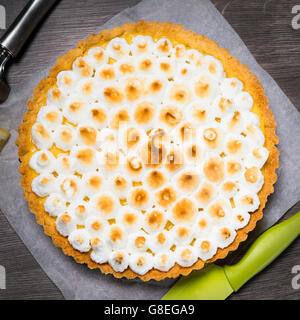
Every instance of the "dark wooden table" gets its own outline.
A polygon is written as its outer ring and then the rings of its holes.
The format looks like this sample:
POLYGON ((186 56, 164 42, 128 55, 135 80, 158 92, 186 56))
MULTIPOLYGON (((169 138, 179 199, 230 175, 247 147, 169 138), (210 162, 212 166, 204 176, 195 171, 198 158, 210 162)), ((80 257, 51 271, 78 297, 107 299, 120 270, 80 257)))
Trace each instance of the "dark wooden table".
MULTIPOLYGON (((300 111, 300 30, 294 30, 291 26, 292 15, 291 10, 294 5, 300 4, 299 0, 247 0, 212 0, 216 7, 225 17, 244 41, 257 60, 268 73, 272 76, 298 109, 300 111)), ((21 56, 9 70, 8 81, 13 86, 28 80, 34 72, 39 70, 41 65, 50 60, 63 54, 67 49, 72 47, 82 38, 82 34, 87 34, 95 32, 95 26, 99 26, 122 10, 139 2, 138 0, 89 0, 85 1, 63 0, 54 9, 34 35, 21 56)), ((62 295, 40 267, 9 224, 0 211, 0 265, 5 265, 7 277, 7 290, 0 290, 0 299, 63 299, 62 295)), ((300 265, 300 239, 297 239, 282 255, 261 273, 249 282, 236 294, 232 295, 229 299, 300 299, 300 290, 293 289, 291 285, 292 275, 291 270, 294 265, 300 265)), ((6 7, 7 26, 9 25, 28 0, 0 0, 0 4, 6 7)), ((299 202, 286 216, 290 215, 300 210, 299 202)), ((1 36, 4 30, 0 30, 1 36)))

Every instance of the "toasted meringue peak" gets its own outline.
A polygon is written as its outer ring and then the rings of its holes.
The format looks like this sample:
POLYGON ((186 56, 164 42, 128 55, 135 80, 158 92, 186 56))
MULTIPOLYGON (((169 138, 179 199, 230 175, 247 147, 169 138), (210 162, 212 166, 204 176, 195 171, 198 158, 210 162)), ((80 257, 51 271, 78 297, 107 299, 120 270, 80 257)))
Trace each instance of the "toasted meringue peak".
POLYGON ((133 117, 137 124, 141 125, 145 125, 149 123, 153 120, 155 113, 155 108, 152 103, 146 100, 137 104, 136 108, 135 108, 133 117))
POLYGON ((222 93, 225 98, 230 99, 234 98, 234 97, 242 91, 243 87, 243 86, 242 82, 235 78, 225 78, 222 82, 220 88, 222 93))
POLYGON ((159 270, 162 271, 166 272, 168 271, 174 266, 175 262, 175 258, 173 253, 171 252, 164 252, 156 255, 155 254, 154 261, 154 267, 159 270))
POLYGON ((56 173, 65 175, 66 174, 73 174, 75 171, 74 163, 74 159, 71 157, 64 154, 60 154, 55 161, 54 168, 56 173))
POLYGON ((198 124, 204 124, 212 120, 212 113, 211 109, 206 106, 200 102, 198 101, 193 101, 188 107, 188 119, 192 119, 194 121, 198 124))
POLYGON ((181 247, 177 249, 176 249, 175 253, 176 261, 180 266, 187 267, 192 266, 197 260, 198 256, 194 247, 190 246, 184 246, 186 247, 181 247))
POLYGON ((116 212, 118 209, 118 202, 115 196, 112 194, 108 192, 103 192, 99 194, 98 194, 93 197, 91 201, 92 201, 93 205, 98 213, 103 217, 107 219, 110 219, 115 217, 116 212))
POLYGON ((190 49, 186 51, 186 55, 189 61, 196 67, 200 68, 204 63, 204 58, 202 54, 198 51, 194 49, 190 49))
POLYGON ((223 97, 223 96, 220 95, 216 97, 213 104, 216 108, 218 117, 219 116, 224 116, 229 113, 234 111, 233 106, 233 104, 231 100, 223 97))
POLYGON ((62 122, 62 114, 57 107, 53 106, 45 106, 40 109, 36 120, 44 124, 47 128, 54 129, 59 126, 62 122))
POLYGON ((208 212, 204 211, 200 212, 202 213, 199 213, 194 224, 193 225, 194 234, 199 236, 197 236, 197 238, 201 238, 203 236, 209 236, 211 232, 213 226, 215 225, 216 221, 212 218, 208 212))
POLYGON ((131 205, 139 209, 142 209, 146 207, 150 201, 150 195, 148 191, 144 188, 140 187, 136 187, 131 190, 129 200, 130 205, 131 205))
POLYGON ((174 76, 174 78, 180 82, 185 82, 194 77, 196 73, 196 71, 193 67, 193 66, 186 63, 178 63, 177 66, 174 76))
POLYGON ((222 191, 227 198, 230 198, 234 196, 237 190, 237 185, 234 181, 228 180, 227 180, 222 184, 221 189, 222 191))
POLYGON ((57 81, 58 89, 62 92, 66 94, 70 94, 74 89, 77 83, 77 81, 79 78, 77 74, 75 72, 71 71, 61 71, 57 76, 57 81))
POLYGON ((60 178, 60 182, 59 186, 61 194, 67 199, 73 199, 78 196, 78 195, 80 191, 80 186, 79 188, 80 183, 79 179, 75 176, 71 175, 67 176, 65 176, 60 178))
POLYGON ((87 105, 84 99, 80 97, 73 97, 75 98, 70 98, 67 100, 63 110, 64 115, 67 119, 68 120, 73 123, 76 124, 82 121, 86 117, 87 105))
POLYGON ((143 80, 136 77, 127 77, 124 84, 124 89, 125 95, 128 101, 131 102, 137 101, 142 95, 144 91, 144 84, 143 80))
POLYGON ((115 105, 120 104, 123 102, 124 98, 124 94, 118 86, 114 85, 115 86, 111 85, 113 86, 108 86, 104 88, 103 93, 104 98, 106 102, 110 105, 115 105))
POLYGON ((217 183, 224 179, 224 162, 218 157, 211 157, 205 162, 203 168, 203 172, 205 176, 208 180, 212 182, 217 183))
POLYGON ((232 220, 233 218, 233 226, 235 230, 242 228, 247 225, 250 219, 250 214, 244 210, 239 209, 235 208, 234 207, 232 214, 233 212, 232 220))
POLYGON ((108 118, 108 113, 107 109, 103 106, 92 105, 89 111, 89 118, 95 126, 96 128, 100 129, 104 127, 108 118))
POLYGON ((75 132, 72 126, 67 125, 63 125, 58 127, 54 134, 54 136, 53 138, 55 143, 58 148, 63 150, 65 151, 70 150, 75 143, 76 138, 75 136, 75 132))
POLYGON ((107 221, 97 215, 90 215, 85 221, 86 230, 94 237, 99 236, 104 233, 108 225, 107 221))
POLYGON ((61 90, 57 87, 54 87, 48 91, 47 99, 47 103, 48 105, 51 104, 55 106, 59 107, 60 103, 61 104, 65 97, 61 90))
POLYGON ((223 67, 220 61, 215 58, 211 56, 208 55, 204 57, 204 62, 206 66, 207 70, 210 75, 220 79, 224 77, 224 74, 223 67))
POLYGON ((164 208, 166 208, 168 207, 176 201, 178 197, 178 193, 174 187, 170 186, 166 186, 159 190, 155 193, 156 201, 158 205, 164 208))
POLYGON ((150 250, 156 254, 156 253, 163 252, 170 252, 169 250, 171 246, 173 241, 171 233, 165 230, 161 231, 157 232, 159 233, 151 234, 148 241, 150 250))
POLYGON ((43 197, 52 193, 53 191, 54 193, 56 188, 55 183, 55 179, 51 174, 45 173, 40 174, 40 175, 33 179, 32 184, 32 191, 38 195, 39 197, 43 197))
POLYGON ((185 84, 181 83, 176 83, 172 85, 169 91, 169 97, 168 97, 170 100, 171 101, 178 104, 182 106, 186 104, 190 101, 192 94, 191 92, 185 84))
POLYGON ((222 199, 218 199, 220 200, 217 200, 210 205, 208 209, 208 214, 209 212, 210 216, 217 220, 222 219, 226 217, 230 214, 230 204, 228 200, 222 199))
POLYGON ((96 97, 98 93, 98 83, 95 79, 91 78, 93 79, 86 79, 79 81, 77 86, 77 90, 82 97, 90 101, 93 101, 96 97))
POLYGON ((146 178, 146 182, 149 187, 155 189, 162 187, 166 182, 167 180, 167 176, 165 172, 158 170, 154 169, 147 174, 146 178))
POLYGON ((151 232, 156 232, 162 230, 165 225, 166 221, 165 214, 164 212, 160 210, 155 209, 150 211, 145 214, 145 222, 144 227, 146 231, 151 232))
POLYGON ((242 136, 237 136, 231 135, 226 138, 225 144, 226 152, 230 155, 236 157, 241 157, 243 156, 243 152, 245 148, 245 142, 242 136))
POLYGON ((91 172, 86 174, 82 177, 82 181, 84 184, 84 190, 85 194, 89 196, 97 193, 102 189, 104 181, 103 182, 103 178, 101 174, 91 172))
POLYGON ((180 200, 176 202, 176 204, 172 207, 172 211, 171 216, 175 223, 186 223, 188 224, 191 223, 194 219, 196 213, 196 209, 195 205, 193 201, 187 198, 181 198, 180 200))
POLYGON ((216 234, 216 238, 218 245, 220 248, 224 248, 228 246, 234 240, 236 236, 236 232, 233 228, 229 227, 223 227, 219 228, 216 228, 215 232, 216 234))
POLYGON ((161 39, 156 42, 156 49, 158 53, 159 54, 163 54, 161 55, 167 56, 171 54, 172 48, 172 43, 167 39, 161 39))
POLYGON ((167 144, 168 143, 170 138, 166 130, 162 128, 152 129, 149 135, 151 142, 154 147, 158 149, 167 144))
POLYGON ((146 167, 151 168, 156 168, 161 166, 165 158, 166 154, 166 150, 164 146, 162 146, 156 147, 151 138, 149 141, 141 146, 140 152, 140 156, 142 160, 146 167))
POLYGON ((76 202, 72 202, 72 203, 68 208, 68 212, 69 212, 71 216, 75 217, 77 221, 82 224, 86 220, 88 216, 90 211, 90 207, 88 203, 84 201, 74 201, 76 202))
POLYGON ((252 183, 257 183, 259 179, 260 171, 257 167, 252 167, 245 170, 244 177, 247 182, 252 183))
POLYGON ((106 236, 109 246, 113 249, 118 249, 125 248, 127 241, 127 235, 124 229, 120 226, 116 224, 113 225, 108 227, 107 232, 106 230, 107 236, 106 236))
POLYGON ((176 59, 184 59, 186 56, 186 50, 184 45, 180 45, 180 44, 174 47, 173 53, 176 59))
POLYGON ((252 212, 256 210, 259 206, 259 199, 256 193, 252 192, 253 191, 247 192, 243 191, 239 191, 234 198, 234 202, 236 206, 236 208, 245 210, 249 212, 252 212))
POLYGON ((125 39, 116 37, 118 38, 116 38, 112 39, 107 46, 107 50, 108 54, 111 58, 116 59, 116 60, 125 56, 129 55, 130 49, 130 47, 125 39))
POLYGON ((226 160, 226 170, 229 175, 229 176, 233 176, 239 174, 241 171, 242 167, 241 163, 236 160, 232 158, 230 158, 226 160))
POLYGON ((143 73, 147 73, 155 71, 156 67, 156 64, 154 59, 150 56, 144 56, 139 59, 138 62, 138 69, 143 73))
POLYGON ((264 177, 258 167, 254 167, 254 166, 250 168, 247 168, 244 173, 244 181, 242 180, 241 184, 242 183, 245 181, 248 187, 251 191, 258 192, 260 191, 263 185, 264 181, 264 177))
POLYGON ((206 127, 202 132, 202 138, 206 147, 211 150, 216 150, 221 148, 223 140, 222 137, 222 133, 220 129, 216 127, 206 127))
POLYGON ((88 52, 88 54, 86 59, 90 64, 91 65, 96 68, 97 67, 107 62, 108 60, 107 54, 105 50, 100 47, 92 47, 88 52))
POLYGON ((138 274, 143 275, 153 268, 153 257, 151 254, 147 253, 136 253, 138 254, 133 254, 130 256, 129 265, 132 270, 138 274))
POLYGON ((184 192, 190 192, 196 189, 199 184, 200 180, 199 172, 197 170, 191 169, 186 169, 188 170, 179 171, 181 172, 177 173, 174 179, 177 187, 178 187, 179 191, 184 192))
POLYGON ((80 57, 76 59, 73 64, 73 70, 78 73, 81 77, 88 77, 92 75, 93 69, 89 63, 87 62, 85 58, 81 57, 80 57))
POLYGON ((227 123, 227 129, 230 131, 238 131, 236 132, 242 131, 243 125, 241 117, 241 113, 239 111, 235 111, 232 116, 231 114, 228 122, 227 123))
POLYGON ((195 93, 197 97, 201 99, 205 99, 211 96, 212 92, 211 82, 210 82, 209 78, 205 76, 201 76, 195 83, 194 88, 195 93))
POLYGON ((126 58, 128 59, 123 59, 119 61, 116 65, 116 67, 121 77, 122 76, 127 76, 134 75, 136 72, 136 61, 131 57, 126 58))
POLYGON ((123 226, 126 230, 131 231, 137 231, 140 229, 141 225, 141 214, 136 210, 132 208, 124 208, 121 212, 119 216, 117 217, 118 221, 119 224, 123 226))
POLYGON ((143 170, 143 163, 140 157, 139 157, 135 155, 132 155, 127 157, 125 166, 128 172, 131 176, 136 176, 141 174, 143 170))
POLYGON ((180 123, 183 117, 183 113, 182 112, 179 108, 174 105, 166 105, 160 109, 159 115, 159 119, 162 124, 166 125, 171 128, 174 127, 180 123))
POLYGON ((143 131, 142 131, 137 128, 133 127, 128 127, 130 128, 126 128, 124 133, 123 132, 120 134, 124 134, 124 136, 123 143, 125 144, 126 148, 126 150, 131 150, 135 148, 141 143, 145 136, 143 131))
POLYGON ((129 188, 129 179, 124 174, 120 174, 118 173, 112 177, 112 184, 115 192, 116 192, 121 195, 124 194, 125 194, 126 190, 130 189, 129 188))
POLYGON ((47 172, 51 172, 54 168, 55 158, 52 153, 47 150, 43 150, 35 153, 33 155, 30 160, 29 165, 32 169, 33 169, 38 173, 47 172))
POLYGON ((51 134, 45 127, 43 124, 36 122, 32 127, 31 133, 33 141, 34 144, 40 149, 48 149, 52 147, 53 142, 51 134))
POLYGON ((108 262, 116 272, 123 272, 128 267, 129 259, 128 253, 124 250, 115 250, 117 251, 113 251, 109 256, 108 262))
POLYGON ((78 131, 79 141, 84 145, 91 146, 95 146, 97 141, 97 130, 93 127, 89 125, 85 125, 83 126, 78 126, 78 131))
POLYGON ((211 239, 207 238, 202 238, 204 239, 198 239, 195 243, 195 245, 194 245, 198 252, 198 256, 204 261, 211 259, 215 254, 217 250, 217 247, 215 243, 211 239))
POLYGON ((96 75, 96 80, 97 78, 101 81, 105 83, 106 82, 112 81, 116 79, 116 73, 115 69, 113 65, 106 64, 104 65, 103 65, 97 70, 96 75))
POLYGON ((245 132, 248 138, 249 138, 254 141, 255 141, 256 144, 260 146, 263 146, 265 142, 265 138, 262 132, 257 126, 257 125, 252 124, 248 124, 247 126, 246 124, 245 132))
POLYGON ((135 233, 131 233, 128 238, 128 244, 130 252, 145 252, 148 248, 148 237, 144 231, 142 231, 135 233))
POLYGON ((63 236, 67 236, 69 235, 76 230, 76 220, 66 213, 62 213, 64 214, 59 215, 56 220, 56 228, 59 233, 63 236))
POLYGON ((95 149, 88 147, 77 147, 72 149, 71 156, 75 158, 75 164, 77 167, 77 171, 81 173, 83 173, 94 169, 96 165, 96 153, 95 149))
POLYGON ((202 157, 202 150, 204 151, 200 145, 195 143, 192 143, 185 146, 185 154, 187 161, 195 165, 196 165, 201 161, 202 157))
POLYGON ((62 214, 66 211, 67 207, 66 206, 66 202, 60 195, 56 193, 53 193, 46 199, 44 207, 46 212, 49 213, 50 216, 54 216, 55 217, 62 214))
POLYGON ((90 250, 90 246, 89 235, 87 231, 83 229, 79 229, 81 230, 76 230, 71 233, 68 238, 69 241, 73 247, 77 250, 81 252, 87 252, 90 250))
POLYGON ((193 141, 196 137, 196 129, 194 125, 190 122, 184 122, 177 128, 176 129, 178 138, 179 138, 181 142, 193 141))
POLYGON ((154 47, 154 43, 151 36, 145 36, 139 35, 135 37, 133 42, 131 46, 132 52, 136 55, 143 55, 149 53, 151 53, 154 47))
POLYGON ((162 77, 160 77, 156 76, 158 77, 154 77, 148 81, 147 85, 146 92, 149 96, 156 97, 162 95, 166 86, 166 85, 165 81, 160 78, 162 77))
POLYGON ((195 198, 198 202, 200 205, 205 206, 212 200, 216 192, 216 189, 213 184, 212 184, 208 182, 203 182, 198 189, 195 194, 195 198))
POLYGON ((110 172, 115 170, 118 169, 120 162, 120 153, 117 151, 112 151, 114 150, 105 152, 102 154, 101 163, 103 167, 103 170, 110 172))
POLYGON ((127 108, 120 108, 113 116, 110 126, 111 128, 117 130, 128 123, 130 119, 130 116, 127 108))
POLYGON ((251 110, 253 103, 253 99, 251 95, 247 92, 243 91, 235 96, 234 101, 236 106, 240 109, 251 110))
POLYGON ((180 224, 177 225, 173 227, 172 231, 171 231, 174 237, 174 243, 177 245, 188 245, 193 239, 194 235, 191 228, 187 226, 180 224))
POLYGON ((155 235, 155 237, 156 241, 161 245, 162 245, 167 241, 167 237, 166 237, 165 233, 161 232, 155 235))
POLYGON ((261 169, 264 165, 267 160, 269 155, 269 151, 265 147, 259 146, 257 146, 252 149, 250 153, 245 160, 245 166, 249 166, 254 165, 261 169))
POLYGON ((177 148, 172 148, 168 153, 166 157, 165 165, 166 169, 170 172, 175 172, 182 168, 184 164, 184 157, 180 150, 177 148))

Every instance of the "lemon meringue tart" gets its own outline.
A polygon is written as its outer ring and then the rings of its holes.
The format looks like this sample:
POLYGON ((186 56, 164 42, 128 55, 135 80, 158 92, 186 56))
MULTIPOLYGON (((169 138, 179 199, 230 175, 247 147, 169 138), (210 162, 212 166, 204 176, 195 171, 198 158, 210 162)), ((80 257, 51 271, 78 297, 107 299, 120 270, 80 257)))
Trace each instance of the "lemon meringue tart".
POLYGON ((129 23, 90 36, 57 60, 56 64, 34 90, 32 99, 28 100, 28 110, 20 127, 17 143, 19 149, 21 181, 25 197, 38 223, 42 225, 46 234, 52 237, 53 243, 79 263, 86 263, 90 269, 98 268, 104 273, 111 273, 118 278, 165 279, 189 274, 193 270, 202 268, 206 264, 227 256, 230 251, 235 250, 262 217, 268 195, 272 193, 279 163, 274 119, 262 86, 257 78, 248 68, 211 40, 175 24, 139 21, 135 24, 129 23))

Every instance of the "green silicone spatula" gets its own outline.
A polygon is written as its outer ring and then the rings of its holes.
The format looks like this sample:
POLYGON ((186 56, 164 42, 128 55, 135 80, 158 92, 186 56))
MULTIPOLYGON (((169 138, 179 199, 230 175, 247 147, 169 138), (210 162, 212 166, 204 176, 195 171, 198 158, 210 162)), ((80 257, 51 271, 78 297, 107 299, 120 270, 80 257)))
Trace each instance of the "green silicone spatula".
POLYGON ((200 271, 195 271, 188 276, 180 278, 172 288, 167 293, 162 300, 224 300, 232 293, 237 291, 250 279, 262 270, 268 265, 297 238, 300 233, 300 211, 290 218, 270 228, 259 237, 255 241, 242 259, 235 265, 226 265, 222 267, 212 264, 200 271))

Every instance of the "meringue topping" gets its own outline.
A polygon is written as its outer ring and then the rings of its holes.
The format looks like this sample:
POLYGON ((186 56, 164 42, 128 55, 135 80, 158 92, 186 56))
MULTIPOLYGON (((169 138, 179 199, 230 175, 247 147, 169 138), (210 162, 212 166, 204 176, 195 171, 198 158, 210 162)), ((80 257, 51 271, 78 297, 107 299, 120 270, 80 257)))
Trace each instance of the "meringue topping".
POLYGON ((138 35, 130 37, 120 35, 102 46, 93 47, 73 62, 72 69, 60 72, 54 85, 47 94, 46 104, 41 107, 31 129, 31 139, 35 147, 30 156, 29 166, 33 172, 32 191, 43 200, 45 212, 55 219, 56 230, 67 239, 74 249, 88 254, 95 263, 107 263, 117 272, 123 272, 128 268, 141 276, 153 268, 165 273, 176 264, 185 268, 193 265, 199 258, 205 261, 213 258, 219 248, 225 248, 233 242, 237 231, 249 223, 251 213, 259 208, 260 202, 257 194, 263 186, 264 178, 261 170, 268 159, 269 151, 264 147, 265 139, 260 127, 259 117, 252 112, 253 99, 238 78, 227 78, 221 60, 181 44, 174 45, 168 38, 155 39, 150 36, 138 35))

